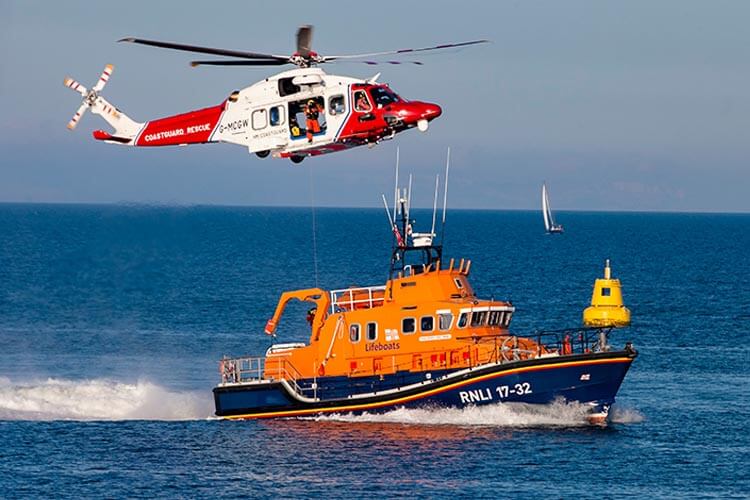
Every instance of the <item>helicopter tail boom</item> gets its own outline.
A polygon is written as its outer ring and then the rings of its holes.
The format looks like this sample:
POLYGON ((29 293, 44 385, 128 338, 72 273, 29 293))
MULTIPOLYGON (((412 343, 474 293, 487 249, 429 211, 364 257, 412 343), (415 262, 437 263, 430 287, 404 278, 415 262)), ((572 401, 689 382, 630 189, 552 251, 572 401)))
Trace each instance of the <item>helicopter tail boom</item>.
POLYGON ((218 125, 225 108, 225 103, 218 105, 150 121, 143 125, 133 140, 133 145, 145 147, 194 144, 213 142, 212 137, 218 125))
POLYGON ((114 133, 110 134, 101 130, 96 130, 93 134, 95 139, 121 144, 130 144, 144 124, 136 122, 112 105, 101 96, 97 96, 93 103, 90 105, 90 109, 93 114, 99 115, 110 125, 114 128, 114 133))
POLYGON ((143 147, 151 147, 207 143, 212 142, 211 137, 218 124, 224 108, 224 104, 157 119, 142 123, 136 123, 118 110, 115 116, 107 112, 107 109, 116 109, 100 97, 91 108, 92 112, 100 115, 116 130, 112 133, 100 130, 93 131, 93 135, 95 139, 110 143, 143 147))

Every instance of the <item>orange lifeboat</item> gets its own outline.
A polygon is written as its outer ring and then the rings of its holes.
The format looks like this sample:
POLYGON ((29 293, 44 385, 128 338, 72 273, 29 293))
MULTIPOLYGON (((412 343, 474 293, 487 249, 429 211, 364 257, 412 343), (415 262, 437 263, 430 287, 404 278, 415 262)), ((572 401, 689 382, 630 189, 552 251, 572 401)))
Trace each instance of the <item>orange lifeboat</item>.
POLYGON ((607 329, 581 328, 518 335, 510 331, 515 306, 507 301, 479 297, 470 283, 471 260, 443 260, 443 244, 436 244, 434 227, 429 233, 415 233, 411 228, 406 191, 400 192, 397 208, 400 220, 388 213, 394 240, 389 276, 384 285, 327 290, 319 288, 302 289, 283 293, 264 331, 273 337, 287 305, 292 300, 310 303, 308 341, 273 345, 263 357, 230 359, 234 370, 230 381, 225 377, 214 390, 217 415, 229 418, 261 418, 343 412, 379 411, 402 406, 426 405, 465 406, 505 402, 546 403, 560 398, 589 403, 598 415, 604 415, 636 353, 629 345, 620 350, 611 349, 606 341, 607 329))

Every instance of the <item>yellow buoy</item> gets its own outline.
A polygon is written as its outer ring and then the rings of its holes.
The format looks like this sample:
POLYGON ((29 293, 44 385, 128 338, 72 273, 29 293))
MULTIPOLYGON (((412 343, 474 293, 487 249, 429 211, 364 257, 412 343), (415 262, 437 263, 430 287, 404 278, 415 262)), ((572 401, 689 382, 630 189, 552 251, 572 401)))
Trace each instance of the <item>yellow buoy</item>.
POLYGON ((611 273, 609 259, 607 259, 605 265, 604 278, 596 279, 594 286, 590 307, 586 308, 583 313, 583 321, 585 326, 602 327, 621 327, 630 325, 630 311, 624 306, 622 296, 621 287, 619 279, 611 279, 611 273))

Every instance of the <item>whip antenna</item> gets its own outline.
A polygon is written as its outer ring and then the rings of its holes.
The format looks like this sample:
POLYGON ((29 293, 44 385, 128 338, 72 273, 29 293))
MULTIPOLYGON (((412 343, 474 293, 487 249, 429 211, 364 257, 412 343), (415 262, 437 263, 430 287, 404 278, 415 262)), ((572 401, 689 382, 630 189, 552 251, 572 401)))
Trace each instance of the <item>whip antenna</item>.
POLYGON ((410 173, 409 179, 407 195, 406 206, 406 224, 409 225, 410 223, 410 212, 411 202, 412 180, 412 176, 410 173))
POLYGON ((444 193, 443 208, 441 233, 441 245, 442 245, 444 238, 446 218, 447 199, 448 189, 448 181, 450 161, 450 147, 448 147, 447 154, 446 167, 444 181, 444 193))
POLYGON ((431 244, 435 234, 436 214, 439 183, 439 175, 436 175, 435 191, 434 194, 433 209, 432 226, 430 234, 430 238, 431 244))
POLYGON ((393 222, 396 223, 398 204, 399 191, 398 186, 399 171, 400 155, 400 148, 397 146, 395 177, 394 197, 394 201, 393 222))

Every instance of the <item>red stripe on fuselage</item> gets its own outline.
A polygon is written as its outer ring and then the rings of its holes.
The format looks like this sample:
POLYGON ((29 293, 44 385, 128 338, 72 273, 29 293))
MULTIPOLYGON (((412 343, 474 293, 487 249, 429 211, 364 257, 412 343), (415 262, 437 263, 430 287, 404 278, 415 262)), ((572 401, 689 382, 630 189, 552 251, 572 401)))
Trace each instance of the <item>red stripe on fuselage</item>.
POLYGON ((226 103, 219 105, 155 120, 149 121, 137 139, 136 146, 162 146, 208 142, 210 136, 217 124, 226 103))

